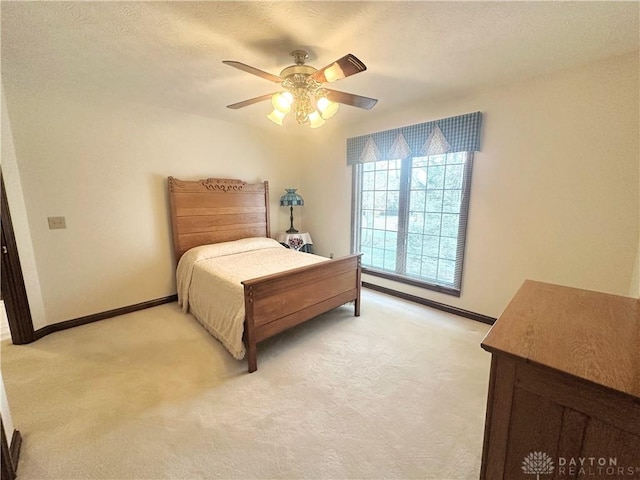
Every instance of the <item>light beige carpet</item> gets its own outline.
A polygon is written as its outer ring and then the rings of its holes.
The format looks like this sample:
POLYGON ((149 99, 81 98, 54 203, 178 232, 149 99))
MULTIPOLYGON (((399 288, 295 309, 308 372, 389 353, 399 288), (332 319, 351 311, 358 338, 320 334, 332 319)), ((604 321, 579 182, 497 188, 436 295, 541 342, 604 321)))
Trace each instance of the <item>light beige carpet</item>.
POLYGON ((489 326, 363 289, 362 317, 354 318, 352 306, 341 307, 258 346, 258 372, 246 374, 246 361, 237 361, 190 316, 185 316, 174 303, 56 333, 24 347, 2 343, 2 371, 14 424, 24 437, 18 471, 19 479, 158 479, 259 478, 313 479, 366 478, 478 479, 480 465, 490 357, 479 345, 489 326))

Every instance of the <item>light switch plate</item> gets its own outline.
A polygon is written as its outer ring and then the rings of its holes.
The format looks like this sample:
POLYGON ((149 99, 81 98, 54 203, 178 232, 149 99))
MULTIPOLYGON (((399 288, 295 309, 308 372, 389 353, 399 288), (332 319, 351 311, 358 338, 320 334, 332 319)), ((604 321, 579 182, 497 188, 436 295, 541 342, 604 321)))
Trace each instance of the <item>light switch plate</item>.
POLYGON ((59 216, 57 217, 48 217, 48 221, 49 229, 66 229, 66 220, 64 216, 59 216))

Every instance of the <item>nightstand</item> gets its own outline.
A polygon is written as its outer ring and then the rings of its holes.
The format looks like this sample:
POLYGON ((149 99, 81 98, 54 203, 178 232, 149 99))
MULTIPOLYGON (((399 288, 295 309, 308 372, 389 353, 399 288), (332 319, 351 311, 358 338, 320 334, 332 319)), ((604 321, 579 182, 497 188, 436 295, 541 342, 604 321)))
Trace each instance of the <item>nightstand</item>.
POLYGON ((307 253, 313 253, 313 242, 311 237, 308 232, 300 233, 290 233, 282 232, 277 235, 276 240, 288 248, 307 253))

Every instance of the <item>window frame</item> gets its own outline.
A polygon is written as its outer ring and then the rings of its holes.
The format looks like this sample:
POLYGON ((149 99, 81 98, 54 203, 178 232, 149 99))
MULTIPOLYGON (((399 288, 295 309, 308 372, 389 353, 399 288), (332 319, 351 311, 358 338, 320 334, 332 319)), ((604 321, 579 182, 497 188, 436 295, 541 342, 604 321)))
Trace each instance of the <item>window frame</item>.
MULTIPOLYGON (((462 180, 457 243, 455 272, 454 277, 455 281, 453 286, 430 282, 424 278, 406 275, 407 246, 409 235, 409 202, 411 187, 411 170, 414 158, 424 158, 411 155, 401 160, 401 166, 398 211, 398 223, 396 253, 396 267, 394 272, 363 265, 362 272, 374 276, 458 297, 461 297, 464 259, 466 249, 467 233, 471 191, 471 184, 474 156, 474 151, 465 151, 466 157, 462 180), (406 273, 398 273, 398 269, 406 273)), ((362 196, 363 163, 352 164, 351 252, 355 253, 360 250, 362 230, 362 196)))

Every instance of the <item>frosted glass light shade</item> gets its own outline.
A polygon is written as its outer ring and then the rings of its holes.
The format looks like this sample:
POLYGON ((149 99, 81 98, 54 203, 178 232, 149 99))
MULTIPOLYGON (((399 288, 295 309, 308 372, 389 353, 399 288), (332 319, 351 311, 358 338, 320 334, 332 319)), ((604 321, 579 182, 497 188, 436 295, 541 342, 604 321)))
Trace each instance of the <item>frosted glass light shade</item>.
POLYGON ((337 112, 339 107, 339 103, 332 102, 325 97, 321 97, 317 102, 317 107, 323 119, 327 119, 333 117, 337 112))
POLYGON ((322 117, 317 111, 314 111, 308 115, 309 122, 310 124, 310 128, 317 128, 325 124, 326 123, 324 119, 322 117))
POLYGON ((277 93, 272 96, 272 103, 275 109, 282 113, 286 114, 290 111, 293 101, 293 97, 291 93, 287 91, 283 92, 277 93))
POLYGON ((285 113, 280 112, 276 109, 274 109, 271 113, 267 115, 267 118, 277 125, 283 125, 283 120, 285 117, 285 113))

